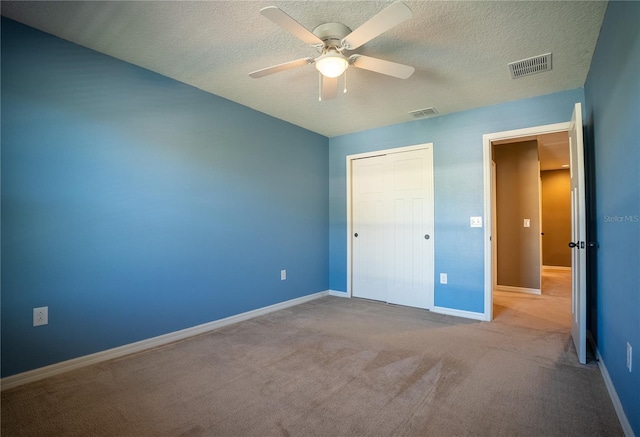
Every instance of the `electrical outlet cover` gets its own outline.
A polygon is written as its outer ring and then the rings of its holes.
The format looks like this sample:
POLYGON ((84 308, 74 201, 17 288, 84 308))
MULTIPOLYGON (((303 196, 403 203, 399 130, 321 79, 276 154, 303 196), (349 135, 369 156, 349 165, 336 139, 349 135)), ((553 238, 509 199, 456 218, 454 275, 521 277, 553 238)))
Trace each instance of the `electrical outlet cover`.
POLYGON ((38 326, 47 325, 48 323, 48 307, 39 307, 33 309, 33 326, 38 326))

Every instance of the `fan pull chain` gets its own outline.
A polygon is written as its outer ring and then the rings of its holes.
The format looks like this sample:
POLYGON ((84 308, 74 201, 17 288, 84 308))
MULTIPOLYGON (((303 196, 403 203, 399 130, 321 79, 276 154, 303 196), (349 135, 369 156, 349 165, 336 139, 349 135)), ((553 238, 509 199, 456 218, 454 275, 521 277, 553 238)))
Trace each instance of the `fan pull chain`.
POLYGON ((323 84, 322 74, 320 74, 318 75, 319 79, 319 100, 321 103, 322 99, 322 82, 323 84))
POLYGON ((343 93, 347 93, 347 70, 345 70, 344 73, 344 88, 343 93))

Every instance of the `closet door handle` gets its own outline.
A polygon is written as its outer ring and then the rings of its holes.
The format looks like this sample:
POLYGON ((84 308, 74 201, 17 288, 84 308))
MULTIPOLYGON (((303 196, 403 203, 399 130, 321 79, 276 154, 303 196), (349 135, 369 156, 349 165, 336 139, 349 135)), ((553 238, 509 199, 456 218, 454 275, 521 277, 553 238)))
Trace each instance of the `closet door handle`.
POLYGON ((358 237, 358 233, 355 233, 354 236, 355 237, 357 238, 358 237))
POLYGON ((429 234, 425 234, 424 238, 427 240, 431 239, 430 238, 430 235, 429 234))

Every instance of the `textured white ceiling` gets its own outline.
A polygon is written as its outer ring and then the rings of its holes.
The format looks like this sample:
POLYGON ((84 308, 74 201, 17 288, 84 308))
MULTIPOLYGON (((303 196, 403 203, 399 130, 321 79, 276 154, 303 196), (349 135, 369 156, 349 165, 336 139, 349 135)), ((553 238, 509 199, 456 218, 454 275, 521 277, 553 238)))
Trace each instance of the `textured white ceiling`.
POLYGON ((414 66, 417 70, 411 78, 403 80, 353 68, 348 69, 348 92, 328 101, 318 102, 318 76, 313 64, 258 79, 249 78, 249 72, 276 64, 309 56, 316 57, 317 52, 261 15, 258 10, 269 5, 278 6, 309 29, 326 22, 341 22, 353 30, 385 7, 390 1, 176 1, 160 2, 154 1, 24 2, 2 1, 2 15, 73 42, 159 73, 329 137, 412 120, 409 111, 433 106, 443 114, 576 88, 584 85, 606 7, 604 1, 405 1, 414 13, 412 18, 366 44, 356 52, 414 66), (512 80, 507 63, 550 52, 554 55, 552 71, 512 80))

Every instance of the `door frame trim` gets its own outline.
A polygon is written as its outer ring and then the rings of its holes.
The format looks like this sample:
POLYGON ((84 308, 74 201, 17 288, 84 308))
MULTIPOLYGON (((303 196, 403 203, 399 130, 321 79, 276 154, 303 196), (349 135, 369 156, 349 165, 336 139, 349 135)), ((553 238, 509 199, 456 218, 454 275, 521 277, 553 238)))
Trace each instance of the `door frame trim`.
POLYGON ((514 139, 531 136, 548 134, 560 132, 568 132, 570 128, 570 122, 564 122, 553 124, 545 125, 499 132, 489 133, 483 135, 483 178, 485 223, 484 230, 484 271, 485 275, 484 288, 484 321, 491 321, 493 318, 493 276, 492 241, 491 241, 493 221, 492 203, 493 197, 491 168, 492 158, 491 148, 492 142, 501 140, 514 139))
MULTIPOLYGON (((353 160, 367 158, 396 153, 400 153, 431 148, 433 159, 433 143, 423 143, 421 144, 373 151, 350 155, 346 155, 346 198, 347 220, 346 232, 347 250, 346 258, 347 266, 346 274, 347 284, 347 297, 352 298, 352 245, 351 236, 353 232, 352 211, 352 198, 351 194, 352 188, 352 177, 351 164, 353 160)), ((434 173, 434 164, 432 158, 431 178, 429 186, 430 196, 435 204, 434 173)), ((431 294, 428 298, 428 309, 431 310, 434 306, 434 292, 435 284, 433 284, 431 294)), ((435 268, 435 239, 434 241, 432 259, 435 268)), ((432 209, 431 221, 435 229, 434 209, 432 209)), ((435 269, 433 269, 434 273, 435 276, 435 269)))

